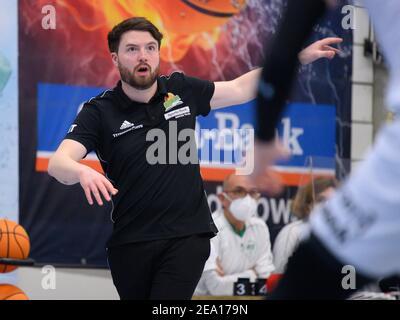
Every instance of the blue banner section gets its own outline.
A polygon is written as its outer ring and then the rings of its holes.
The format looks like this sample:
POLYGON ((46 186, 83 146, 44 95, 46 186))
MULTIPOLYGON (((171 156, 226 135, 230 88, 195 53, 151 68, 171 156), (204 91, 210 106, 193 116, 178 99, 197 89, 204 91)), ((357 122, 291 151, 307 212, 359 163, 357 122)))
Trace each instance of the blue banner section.
MULTIPOLYGON (((334 169, 335 139, 335 107, 328 105, 315 105, 304 103, 291 103, 283 115, 277 130, 284 144, 292 153, 291 159, 278 164, 283 166, 302 167, 310 165, 307 160, 310 157, 325 159, 330 159, 318 164, 319 168, 334 169)), ((197 121, 197 135, 200 159, 203 163, 216 164, 236 164, 240 163, 243 147, 248 142, 246 134, 253 129, 254 110, 253 106, 254 102, 212 111, 207 117, 199 117, 197 121), (231 163, 226 159, 229 153, 233 154, 231 163), (217 153, 221 157, 215 157, 217 153)), ((38 151, 52 152, 56 150, 75 118, 82 104, 86 101, 102 92, 106 88, 86 87, 52 84, 39 84, 38 91, 38 151)))
MULTIPOLYGON (((310 166, 309 157, 326 160, 318 162, 318 168, 334 168, 335 142, 335 108, 331 105, 316 105, 304 103, 291 103, 286 110, 277 128, 279 136, 284 144, 291 152, 292 156, 289 161, 281 162, 277 165, 296 167, 310 166)), ((239 132, 250 128, 253 129, 254 115, 254 101, 244 104, 230 107, 213 111, 206 117, 198 117, 198 129, 201 133, 204 129, 218 129, 217 133, 226 130, 240 130, 239 132)), ((204 134, 200 134, 200 146, 205 139, 204 134)), ((218 146, 218 138, 212 137, 216 140, 213 145, 218 146)))
POLYGON ((70 126, 76 117, 80 106, 91 98, 96 96, 105 90, 104 88, 90 87, 84 87, 56 84, 46 84, 40 83, 38 86, 38 114, 38 151, 42 151, 51 152, 55 151, 65 136, 70 126))

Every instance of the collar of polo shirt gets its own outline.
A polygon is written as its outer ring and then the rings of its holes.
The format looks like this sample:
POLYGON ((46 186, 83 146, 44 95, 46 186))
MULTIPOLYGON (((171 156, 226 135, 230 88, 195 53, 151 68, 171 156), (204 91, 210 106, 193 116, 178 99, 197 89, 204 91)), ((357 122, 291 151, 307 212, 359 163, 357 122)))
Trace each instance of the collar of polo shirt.
MULTIPOLYGON (((125 109, 130 107, 133 105, 142 105, 145 103, 135 101, 130 99, 125 93, 122 88, 122 84, 121 80, 120 80, 117 85, 116 90, 118 94, 118 95, 121 99, 122 100, 120 106, 125 109)), ((161 77, 157 77, 157 90, 154 96, 150 99, 149 104, 150 104, 155 101, 158 97, 162 96, 164 98, 168 93, 165 80, 161 77)))

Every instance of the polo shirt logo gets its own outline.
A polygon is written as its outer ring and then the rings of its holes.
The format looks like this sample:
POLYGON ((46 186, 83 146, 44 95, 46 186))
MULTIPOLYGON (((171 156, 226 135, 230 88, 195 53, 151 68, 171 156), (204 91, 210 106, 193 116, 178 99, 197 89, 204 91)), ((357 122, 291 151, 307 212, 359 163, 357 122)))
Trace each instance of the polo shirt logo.
POLYGON ((122 130, 126 129, 127 130, 118 133, 114 133, 113 136, 115 138, 119 137, 120 136, 133 130, 135 130, 143 128, 143 124, 138 125, 136 126, 132 123, 127 122, 129 121, 123 121, 125 122, 121 125, 120 130, 122 130))
POLYGON ((134 124, 129 122, 130 121, 126 121, 126 119, 122 124, 120 128, 120 130, 124 130, 129 128, 133 126, 134 126, 134 124))
POLYGON ((183 104, 180 97, 177 94, 176 96, 172 93, 168 92, 168 93, 164 100, 164 104, 165 112, 169 110, 178 105, 183 104))
POLYGON ((165 119, 168 120, 172 118, 179 118, 190 115, 190 110, 189 106, 184 106, 186 107, 180 108, 175 110, 164 114, 165 119))

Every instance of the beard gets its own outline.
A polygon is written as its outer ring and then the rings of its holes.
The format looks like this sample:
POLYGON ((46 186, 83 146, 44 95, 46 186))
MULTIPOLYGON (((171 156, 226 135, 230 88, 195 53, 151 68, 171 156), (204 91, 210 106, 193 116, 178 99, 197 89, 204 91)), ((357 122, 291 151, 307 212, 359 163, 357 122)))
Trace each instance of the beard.
POLYGON ((139 66, 135 67, 133 71, 130 70, 124 66, 118 63, 118 68, 121 76, 121 80, 127 83, 134 88, 138 90, 145 90, 150 88, 156 81, 159 74, 160 65, 159 63, 153 72, 152 69, 148 64, 140 64, 139 66), (136 75, 136 71, 142 66, 146 66, 150 72, 145 76, 136 75))

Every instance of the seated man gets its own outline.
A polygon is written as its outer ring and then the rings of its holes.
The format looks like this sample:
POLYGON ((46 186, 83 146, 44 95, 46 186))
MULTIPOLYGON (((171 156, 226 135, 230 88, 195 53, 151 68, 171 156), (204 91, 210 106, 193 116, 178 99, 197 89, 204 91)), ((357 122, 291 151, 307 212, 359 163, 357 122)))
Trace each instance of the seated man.
POLYGON ((210 256, 206 263, 202 276, 196 289, 195 295, 233 295, 234 283, 240 278, 247 278, 253 282, 258 278, 268 278, 274 269, 271 248, 269 231, 264 221, 257 217, 257 201, 260 195, 244 176, 231 174, 225 179, 223 185, 223 192, 218 195, 224 209, 213 213, 214 222, 219 230, 217 236, 211 239, 211 251, 210 256))

